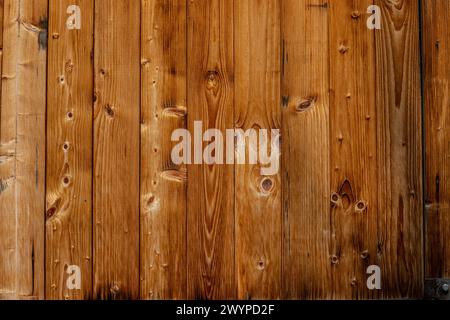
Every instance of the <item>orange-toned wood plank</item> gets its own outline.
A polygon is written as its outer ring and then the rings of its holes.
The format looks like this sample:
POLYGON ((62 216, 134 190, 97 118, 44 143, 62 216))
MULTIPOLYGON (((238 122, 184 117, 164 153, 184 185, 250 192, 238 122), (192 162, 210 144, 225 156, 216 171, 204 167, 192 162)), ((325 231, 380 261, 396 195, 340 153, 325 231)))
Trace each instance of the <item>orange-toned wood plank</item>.
POLYGON ((378 189, 380 201, 378 224, 379 263, 382 273, 382 298, 420 298, 423 294, 424 273, 423 266, 423 214, 422 165, 422 131, 419 28, 418 2, 401 0, 394 1, 378 0, 374 2, 381 8, 382 20, 381 30, 375 31, 376 39, 377 91, 376 95, 377 117, 378 189))
POLYGON ((95 0, 95 29, 94 33, 95 67, 95 89, 96 101, 94 105, 94 196, 93 200, 94 210, 94 299, 139 299, 139 213, 140 109, 140 1, 116 0, 95 0))
POLYGON ((445 0, 436 0, 434 1, 422 1, 423 33, 423 45, 424 84, 426 151, 426 193, 425 197, 426 203, 426 253, 425 276, 429 278, 450 278, 450 244, 448 240, 450 233, 450 172, 448 162, 450 151, 448 140, 450 136, 450 115, 448 111, 450 103, 450 32, 449 28, 450 18, 450 2, 445 0))
POLYGON ((331 297, 331 272, 329 256, 330 234, 330 188, 329 93, 328 6, 326 1, 314 0, 283 0, 282 13, 283 64, 282 69, 282 167, 283 201, 283 297, 289 299, 322 299, 331 297))
POLYGON ((93 82, 93 64, 91 55, 93 51, 93 30, 94 0, 51 0, 49 4, 49 24, 47 122, 47 156, 46 259, 46 299, 88 299, 92 297, 92 152, 93 82), (66 10, 72 5, 80 6, 81 29, 69 30, 66 25, 69 15, 66 10), (71 265, 81 269, 81 289, 71 289, 67 287, 68 269, 71 265))
POLYGON ((142 64, 141 159, 141 299, 186 299, 186 181, 187 177, 186 166, 173 164, 171 153, 175 143, 171 142, 172 131, 186 127, 186 14, 186 2, 177 0, 142 0, 142 47, 141 60, 142 64))
MULTIPOLYGON (((273 174, 265 176, 261 173, 261 166, 269 169, 270 165, 258 163, 245 165, 237 164, 235 168, 236 183, 235 204, 236 226, 236 259, 238 283, 238 298, 243 299, 279 299, 281 295, 281 246, 282 242, 281 221, 281 179, 279 159, 271 158, 276 160, 272 164, 273 174)), ((271 137, 272 129, 281 130, 281 105, 280 82, 281 52, 280 25, 280 0, 263 1, 253 0, 244 0, 235 2, 235 127, 244 131, 254 129, 259 134, 258 129, 267 130, 267 136, 271 137)), ((251 146, 259 153, 262 146, 251 146)), ((250 140, 246 137, 247 149, 250 140)), ((278 151, 269 148, 269 153, 278 151)), ((269 145, 275 141, 269 140, 269 145)), ((247 164, 249 159, 247 153, 247 164)))
POLYGON ((372 0, 336 0, 330 2, 330 91, 331 195, 331 215, 330 220, 331 234, 330 261, 332 268, 333 299, 364 299, 378 295, 378 291, 371 292, 367 287, 367 267, 377 264, 377 228, 378 204, 386 199, 377 196, 377 125, 375 101, 376 78, 375 55, 375 31, 367 28, 367 8, 373 4, 372 0))
MULTIPOLYGON (((187 273, 188 281, 188 299, 231 299, 236 297, 235 261, 234 256, 234 170, 232 165, 188 165, 188 215, 187 219, 188 261, 187 273)), ((233 27, 233 12, 234 0, 198 0, 188 2, 188 128, 192 135, 194 134, 195 121, 202 121, 203 132, 212 127, 222 131, 233 128, 234 92, 233 27)))

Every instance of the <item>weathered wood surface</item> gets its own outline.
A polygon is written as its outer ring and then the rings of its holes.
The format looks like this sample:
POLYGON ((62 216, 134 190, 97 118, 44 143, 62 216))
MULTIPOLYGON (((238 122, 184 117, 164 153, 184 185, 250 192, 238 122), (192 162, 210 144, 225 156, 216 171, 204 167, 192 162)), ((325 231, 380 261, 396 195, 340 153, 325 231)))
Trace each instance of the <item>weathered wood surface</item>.
POLYGON ((282 163, 283 223, 283 297, 289 299, 301 299, 330 298, 331 265, 329 260, 330 232, 330 162, 329 155, 330 145, 329 66, 328 33, 328 7, 317 1, 284 0, 282 10, 283 63, 282 68, 282 163), (297 32, 291 32, 296 27, 301 29, 297 32))
POLYGON ((139 299, 139 202, 140 194, 139 177, 140 149, 140 1, 95 0, 95 29, 94 33, 95 69, 94 137, 93 168, 93 212, 94 234, 93 238, 94 290, 93 297, 99 299, 139 299))
POLYGON ((45 122, 46 100, 47 14, 47 0, 28 1, 4 0, 2 4, 3 12, 3 26, 0 133, 0 293, 0 297, 19 299, 44 299, 44 243, 45 169, 45 122))
POLYGON ((330 226, 330 262, 332 266, 332 297, 340 299, 356 299, 367 298, 371 295, 366 284, 368 266, 377 264, 377 229, 378 207, 385 199, 377 195, 377 124, 375 98, 375 42, 374 31, 367 28, 365 14, 372 1, 339 0, 330 2, 330 84, 330 180, 331 186, 330 203, 331 207, 330 226))
POLYGON ((450 169, 449 165, 450 147, 448 141, 450 134, 450 119, 449 115, 450 97, 449 93, 450 87, 450 31, 448 26, 450 22, 450 2, 443 0, 424 1, 422 9, 423 25, 423 45, 424 86, 425 92, 424 96, 425 118, 426 146, 425 158, 426 164, 425 196, 426 206, 426 253, 425 276, 429 278, 450 278, 450 244, 449 240, 450 232, 450 195, 448 191, 450 187, 450 169))
MULTIPOLYGON (((192 299, 229 299, 236 298, 235 255, 234 171, 233 166, 194 164, 188 166, 187 205, 187 265, 188 284, 187 298, 192 299)), ((188 49, 188 87, 187 94, 189 115, 188 116, 188 128, 193 136, 196 120, 203 123, 203 132, 211 128, 222 130, 233 128, 234 100, 234 27, 234 1, 226 0, 200 0, 188 2, 188 49)))
MULTIPOLYGON (((279 172, 271 176, 262 176, 260 167, 268 167, 260 162, 255 165, 236 165, 235 170, 236 264, 238 292, 238 299, 259 299, 264 298, 279 299, 281 295, 281 259, 282 255, 281 244, 282 235, 281 222, 281 181, 279 172)), ((244 131, 261 128, 266 130, 281 129, 280 88, 281 47, 280 36, 280 0, 261 1, 235 1, 235 107, 234 126, 244 131)), ((261 152, 260 147, 254 146, 255 151, 261 152)), ((250 143, 250 137, 245 142, 250 143)), ((271 136, 270 130, 266 135, 271 136)), ((250 152, 251 145, 246 152, 250 152)))
POLYGON ((88 299, 92 297, 92 151, 93 63, 91 55, 93 51, 94 0, 71 1, 67 0, 50 0, 49 39, 48 58, 51 62, 48 66, 47 127, 47 166, 46 249, 46 299, 88 299), (82 285, 80 290, 68 290, 66 285, 69 266, 80 266, 82 277, 82 285), (80 30, 68 30, 66 24, 68 16, 67 9, 70 5, 78 5, 82 13, 80 30))
POLYGON ((377 144, 379 213, 378 218, 378 264, 383 272, 381 297, 386 298, 414 298, 421 297, 423 293, 423 232, 422 143, 421 89, 420 72, 420 58, 418 1, 374 1, 380 6, 382 14, 382 29, 376 33, 376 60, 377 90, 376 95, 377 117, 377 144))
MULTIPOLYGON (((447 110, 449 103, 449 0, 188 0, 0 0, 0 230, 0 299, 260 299, 375 299, 422 298, 424 277, 449 277, 449 182, 447 110), (265 177, 260 172, 261 165, 205 164, 176 165, 171 158, 173 130, 186 128, 193 134, 197 120, 203 122, 202 133, 216 127, 225 135, 225 129, 278 129, 282 131, 280 173, 265 177), (381 266, 382 290, 367 290, 367 269, 371 265, 381 266), (81 10, 81 30, 67 30, 68 5, 78 5, 81 10), (83 281, 80 290, 67 289, 68 266, 80 266, 83 281), (374 4, 381 8, 381 30, 367 28, 368 7, 374 4), (420 45, 423 51, 423 97, 421 91, 420 45), (419 41, 421 18, 423 43, 419 41), (422 126, 426 143, 422 146, 422 126)), ((202 141, 201 157, 209 141, 202 141)))
POLYGON ((187 175, 186 166, 177 166, 172 162, 171 151, 175 144, 171 142, 172 131, 186 127, 187 112, 186 89, 186 3, 178 0, 143 0, 142 5, 141 62, 142 66, 141 143, 141 298, 150 299, 181 299, 186 298, 187 275, 186 270, 186 189, 187 175))

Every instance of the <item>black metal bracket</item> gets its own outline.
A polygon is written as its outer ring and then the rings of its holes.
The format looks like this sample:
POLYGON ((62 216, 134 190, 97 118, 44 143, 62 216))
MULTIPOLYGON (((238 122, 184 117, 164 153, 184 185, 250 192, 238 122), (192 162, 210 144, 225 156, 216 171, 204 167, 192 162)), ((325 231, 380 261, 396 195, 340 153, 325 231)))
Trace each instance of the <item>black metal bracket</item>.
POLYGON ((426 279, 425 282, 425 297, 426 299, 437 300, 450 300, 450 279, 426 279))

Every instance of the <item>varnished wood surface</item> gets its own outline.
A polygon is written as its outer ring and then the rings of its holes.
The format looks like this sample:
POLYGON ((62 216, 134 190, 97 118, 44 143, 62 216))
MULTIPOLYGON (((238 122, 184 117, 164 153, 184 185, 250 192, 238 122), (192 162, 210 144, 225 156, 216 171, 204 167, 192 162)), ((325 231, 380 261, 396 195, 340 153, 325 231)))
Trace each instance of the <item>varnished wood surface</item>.
MULTIPOLYGON (((423 297, 424 278, 449 277, 448 143, 449 11, 448 0, 126 0, 0 0, 0 299, 407 299, 423 297), (263 177, 258 164, 175 164, 170 154, 176 142, 170 140, 175 129, 186 129, 193 134, 197 121, 202 121, 203 130, 217 128, 225 135, 225 129, 280 129, 280 172, 263 177), (367 268, 373 264, 381 267, 381 290, 367 289, 367 268), (374 4, 381 9, 381 30, 367 28, 368 7, 374 4), (81 29, 67 29, 68 5, 80 6, 81 29), (82 274, 80 289, 67 289, 68 267, 78 266, 82 274)), ((210 142, 202 141, 202 152, 210 142)))

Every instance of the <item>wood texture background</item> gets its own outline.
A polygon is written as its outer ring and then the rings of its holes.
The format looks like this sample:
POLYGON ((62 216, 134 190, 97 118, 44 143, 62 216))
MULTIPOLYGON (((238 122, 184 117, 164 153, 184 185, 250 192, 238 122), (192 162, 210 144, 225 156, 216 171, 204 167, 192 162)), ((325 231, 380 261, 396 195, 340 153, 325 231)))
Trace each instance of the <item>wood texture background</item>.
POLYGON ((376 299, 423 298, 424 278, 450 278, 450 217, 449 123, 450 43, 450 3, 445 0, 0 0, 0 299, 376 299), (260 165, 175 165, 171 159, 173 130, 183 128, 193 132, 198 120, 203 122, 203 129, 279 129, 281 133, 281 171, 267 178, 260 174, 260 165), (369 291, 366 286, 366 268, 378 264, 382 272, 382 290, 369 291), (78 265, 83 273, 81 290, 67 290, 68 266, 78 265), (369 30, 366 25, 369 5, 381 7, 382 30, 369 30), (81 30, 67 30, 68 5, 81 7, 81 30))

